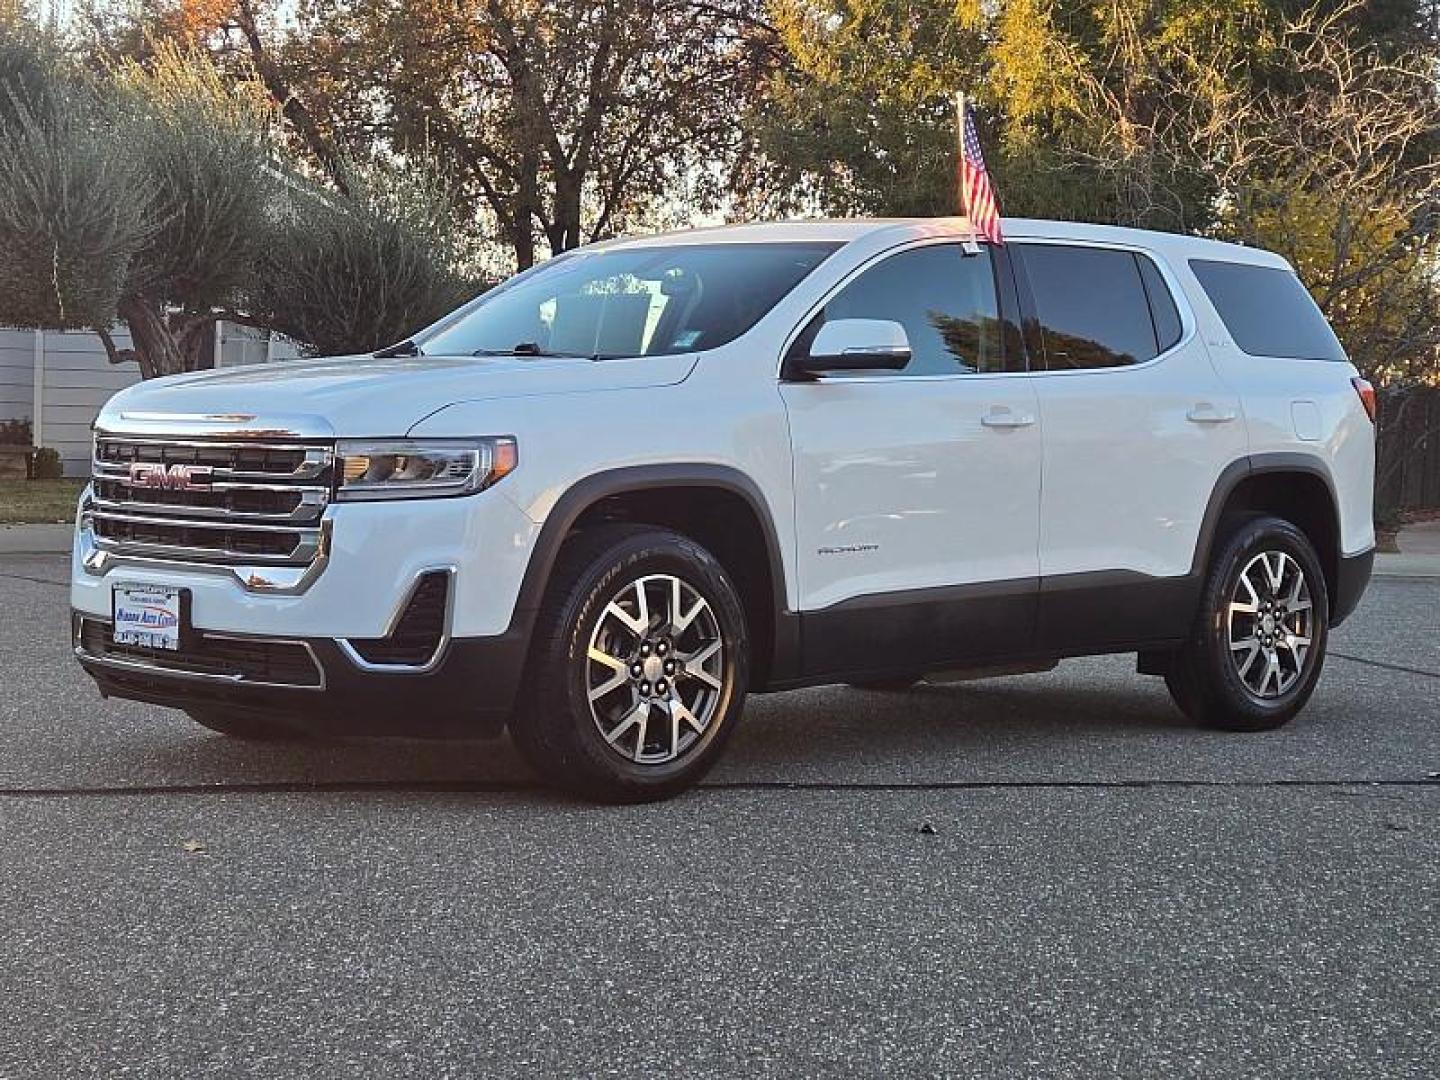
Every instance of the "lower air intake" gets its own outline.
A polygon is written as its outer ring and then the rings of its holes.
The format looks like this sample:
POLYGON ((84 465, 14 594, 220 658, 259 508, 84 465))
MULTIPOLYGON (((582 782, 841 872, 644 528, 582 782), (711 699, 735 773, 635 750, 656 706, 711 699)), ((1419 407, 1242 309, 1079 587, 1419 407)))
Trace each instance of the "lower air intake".
POLYGON ((350 639, 349 645, 366 663, 413 667, 424 666, 433 659, 444 641, 451 577, 448 571, 431 571, 421 576, 399 620, 388 637, 379 639, 350 639))

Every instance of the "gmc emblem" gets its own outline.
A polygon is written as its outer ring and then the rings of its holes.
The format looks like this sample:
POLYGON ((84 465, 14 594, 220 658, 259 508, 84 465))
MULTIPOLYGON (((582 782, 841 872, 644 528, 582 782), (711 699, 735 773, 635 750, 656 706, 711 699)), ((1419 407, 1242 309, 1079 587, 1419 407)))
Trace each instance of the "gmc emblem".
POLYGON ((167 466, 160 463, 132 462, 129 467, 129 482, 132 487, 178 491, 209 491, 212 472, 211 466, 179 464, 167 466))

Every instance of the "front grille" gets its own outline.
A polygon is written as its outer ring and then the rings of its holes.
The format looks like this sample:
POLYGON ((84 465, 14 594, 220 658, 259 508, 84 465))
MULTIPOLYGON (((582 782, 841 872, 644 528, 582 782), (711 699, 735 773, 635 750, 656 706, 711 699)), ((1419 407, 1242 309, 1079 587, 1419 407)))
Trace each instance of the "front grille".
POLYGON ((116 553, 195 562, 305 566, 318 556, 321 546, 321 520, 331 496, 334 453, 330 444, 286 443, 281 444, 125 436, 100 434, 96 438, 91 515, 96 545, 116 553))
POLYGON ((83 617, 79 626, 78 645, 84 654, 95 659, 151 669, 158 673, 185 675, 247 683, 318 689, 323 686, 322 674, 310 649, 301 642, 219 635, 197 630, 178 652, 114 642, 112 623, 83 617))
POLYGON ((444 638, 451 575, 445 571, 433 571, 422 575, 392 633, 387 638, 352 640, 348 643, 367 663, 412 666, 425 665, 434 657, 444 638))

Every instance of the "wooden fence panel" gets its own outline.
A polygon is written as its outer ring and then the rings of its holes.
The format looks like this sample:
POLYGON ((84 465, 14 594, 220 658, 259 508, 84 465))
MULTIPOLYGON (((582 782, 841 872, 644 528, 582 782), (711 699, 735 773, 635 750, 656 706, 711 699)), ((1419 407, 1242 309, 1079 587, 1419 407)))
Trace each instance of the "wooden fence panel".
POLYGON ((1440 508, 1440 387, 1418 387, 1382 395, 1377 436, 1377 507, 1383 515, 1399 510, 1440 508))

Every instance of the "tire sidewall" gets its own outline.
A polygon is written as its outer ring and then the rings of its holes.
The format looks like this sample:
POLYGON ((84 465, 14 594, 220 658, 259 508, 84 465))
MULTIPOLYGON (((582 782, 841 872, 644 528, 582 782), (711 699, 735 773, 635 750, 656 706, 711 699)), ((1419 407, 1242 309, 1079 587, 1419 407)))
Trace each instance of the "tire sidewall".
POLYGON ((1308 700, 1322 672, 1328 641, 1329 602, 1326 580, 1319 560, 1308 540, 1296 527, 1280 518, 1264 517, 1247 520, 1226 540, 1207 583, 1200 634, 1203 673, 1220 698, 1219 703, 1225 710, 1256 726, 1274 726, 1295 714, 1308 700), (1310 649, 1300 678, 1285 694, 1273 699, 1258 699, 1244 683, 1232 661, 1228 631, 1228 609, 1242 571, 1255 556, 1266 551, 1280 551, 1295 559, 1303 570, 1311 597, 1313 630, 1310 649))
POLYGON ((737 592, 721 566, 704 548, 677 534, 655 531, 621 543, 585 570, 560 615, 566 628, 563 655, 555 659, 563 666, 563 705, 574 726, 570 742, 578 772, 615 790, 608 794, 630 793, 637 797, 660 796, 693 784, 713 765, 737 724, 749 678, 747 626, 737 592), (721 697, 705 733, 679 759, 659 764, 642 764, 627 760, 605 741, 592 718, 588 696, 588 652, 591 636, 607 604, 632 581, 653 574, 668 574, 682 579, 708 601, 724 641, 721 697))

